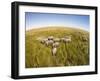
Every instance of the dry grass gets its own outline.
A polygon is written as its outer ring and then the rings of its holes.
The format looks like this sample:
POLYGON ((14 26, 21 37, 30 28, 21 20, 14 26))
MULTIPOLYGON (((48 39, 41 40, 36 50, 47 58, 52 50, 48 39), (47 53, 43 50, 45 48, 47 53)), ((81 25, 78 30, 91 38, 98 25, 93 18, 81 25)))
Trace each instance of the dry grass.
POLYGON ((50 27, 46 28, 34 29, 26 31, 26 42, 25 46, 26 44, 25 50, 26 48, 25 61, 25 66, 26 68, 43 67, 48 67, 65 66, 71 66, 88 65, 89 63, 89 32, 83 30, 70 28, 62 27, 50 27), (51 51, 51 49, 40 43, 40 41, 35 40, 39 37, 44 37, 42 36, 47 37, 49 36, 60 37, 58 38, 66 36, 69 35, 72 37, 72 41, 69 43, 61 43, 57 50, 57 52, 56 56, 52 56, 51 51), (88 40, 84 40, 85 37, 88 40))

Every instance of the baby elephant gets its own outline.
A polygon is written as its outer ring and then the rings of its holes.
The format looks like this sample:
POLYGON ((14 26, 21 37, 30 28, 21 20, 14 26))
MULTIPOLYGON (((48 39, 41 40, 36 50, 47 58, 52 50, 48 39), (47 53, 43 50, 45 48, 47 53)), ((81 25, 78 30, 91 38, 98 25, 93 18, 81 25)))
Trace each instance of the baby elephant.
POLYGON ((58 45, 59 47, 59 42, 55 42, 54 44, 53 42, 52 51, 52 55, 56 55, 57 49, 58 45))
POLYGON ((55 46, 52 50, 52 54, 53 56, 56 55, 57 49, 55 46))

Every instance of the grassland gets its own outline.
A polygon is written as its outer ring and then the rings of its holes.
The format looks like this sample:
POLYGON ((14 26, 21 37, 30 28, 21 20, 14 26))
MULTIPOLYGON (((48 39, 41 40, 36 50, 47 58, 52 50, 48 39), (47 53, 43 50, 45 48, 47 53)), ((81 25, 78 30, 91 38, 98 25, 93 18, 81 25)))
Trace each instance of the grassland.
POLYGON ((77 29, 64 27, 44 27, 46 28, 33 29, 26 31, 25 44, 25 67, 28 68, 44 67, 48 67, 65 66, 77 66, 88 65, 89 63, 89 32, 84 30, 77 29), (40 41, 35 40, 39 37, 45 37, 52 36, 62 38, 60 37, 68 36, 66 35, 70 35, 72 39, 73 40, 69 43, 61 43, 57 50, 57 52, 56 56, 52 56, 51 51, 51 49, 40 43, 40 41), (84 40, 85 39, 87 40, 84 40))

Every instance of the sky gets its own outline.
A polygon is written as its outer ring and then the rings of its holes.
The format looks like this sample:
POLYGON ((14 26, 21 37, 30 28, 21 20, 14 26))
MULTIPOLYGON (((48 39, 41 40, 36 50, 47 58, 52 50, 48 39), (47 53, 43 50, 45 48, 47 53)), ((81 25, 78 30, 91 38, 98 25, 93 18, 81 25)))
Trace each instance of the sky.
POLYGON ((25 12, 25 19, 26 25, 25 23, 26 27, 26 30, 34 28, 38 28, 50 26, 60 26, 69 27, 78 28, 82 29, 89 30, 89 24, 90 20, 89 22, 90 18, 89 20, 89 15, 81 15, 67 14, 62 14, 48 13, 41 13, 29 12, 25 12))

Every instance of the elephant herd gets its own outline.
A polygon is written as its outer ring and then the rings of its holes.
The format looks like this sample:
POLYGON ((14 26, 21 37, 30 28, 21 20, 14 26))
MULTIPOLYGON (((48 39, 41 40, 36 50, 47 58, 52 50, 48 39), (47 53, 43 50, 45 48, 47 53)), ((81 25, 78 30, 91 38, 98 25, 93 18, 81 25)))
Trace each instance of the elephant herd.
POLYGON ((51 46, 52 48, 51 52, 52 50, 52 55, 56 55, 57 51, 57 49, 59 46, 61 42, 66 43, 71 42, 71 36, 66 36, 62 38, 57 38, 53 36, 47 36, 49 37, 39 39, 40 43, 47 46, 47 47, 51 46))

